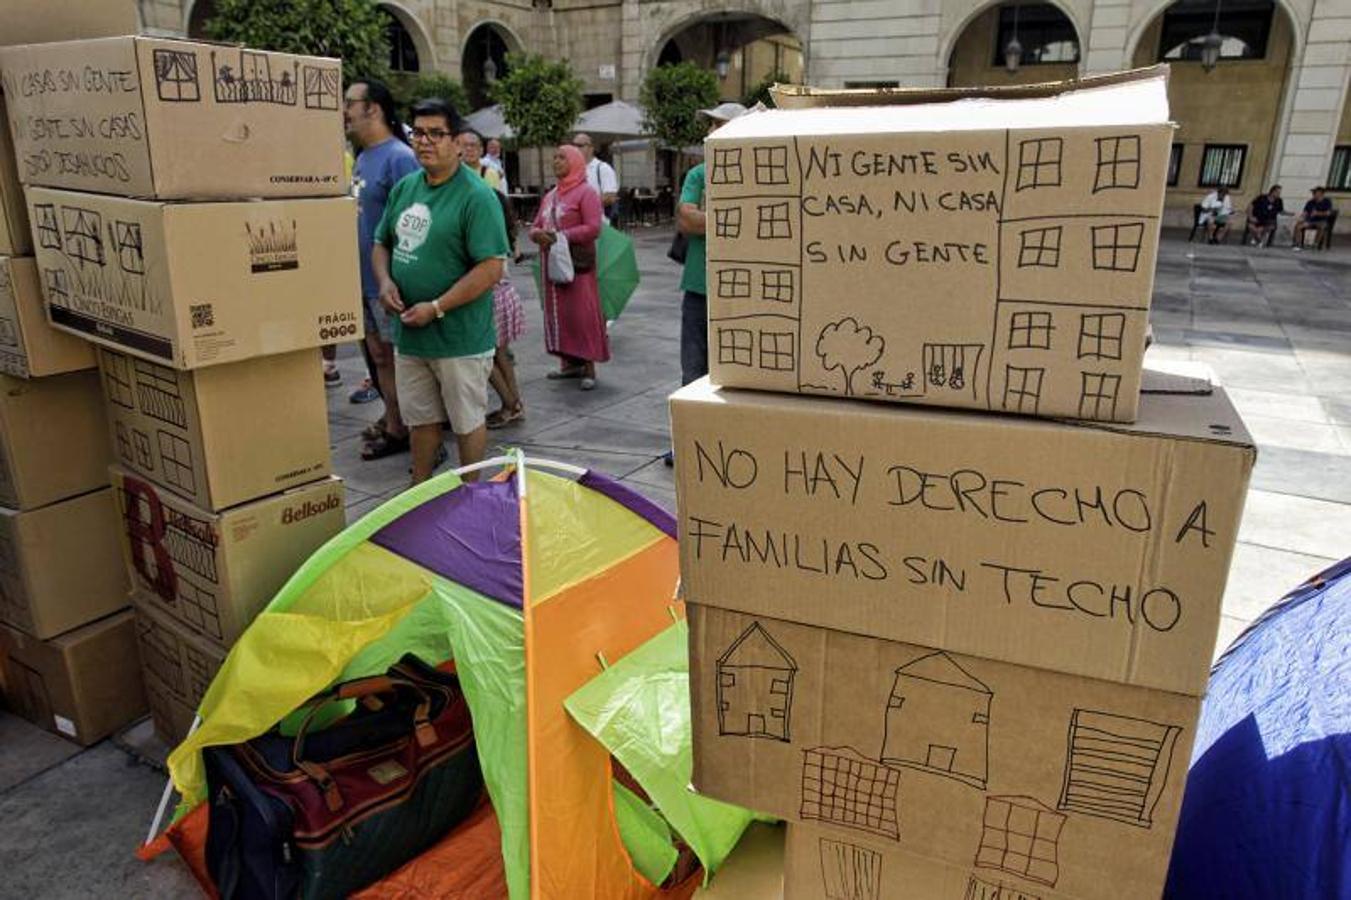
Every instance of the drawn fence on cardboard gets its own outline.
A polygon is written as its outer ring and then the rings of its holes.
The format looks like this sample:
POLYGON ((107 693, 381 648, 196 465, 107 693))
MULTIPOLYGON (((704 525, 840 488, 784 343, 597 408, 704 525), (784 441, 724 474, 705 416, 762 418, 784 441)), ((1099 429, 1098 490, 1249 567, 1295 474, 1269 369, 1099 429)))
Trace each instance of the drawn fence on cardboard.
POLYGON ((1058 809, 1109 819, 1146 828, 1152 826, 1152 815, 1167 781, 1177 740, 1182 730, 1176 726, 1093 710, 1075 709, 1069 723, 1065 769, 1058 809))
POLYGON ((866 757, 850 747, 818 747, 805 750, 804 755, 799 815, 802 819, 819 821, 851 828, 898 840, 900 836, 897 813, 899 786, 899 772, 866 757))
POLYGON ((791 740, 791 717, 794 683, 798 668, 791 655, 757 622, 753 622, 718 659, 716 668, 719 735, 772 739, 786 742, 791 740))
POLYGON ((980 843, 975 858, 975 866, 1001 870, 1041 884, 1054 886, 1059 876, 1058 843, 1066 816, 1051 809, 1033 798, 1024 796, 991 796, 986 798, 980 843))
POLYGON ((819 847, 823 892, 826 900, 880 900, 881 893, 883 856, 879 852, 843 841, 829 838, 820 838, 819 847))
POLYGON ((1039 896, 1023 890, 1015 886, 988 881, 972 874, 969 880, 962 900, 1040 900, 1039 896))
POLYGON ((136 358, 134 362, 136 385, 136 392, 140 410, 143 414, 179 428, 187 428, 187 410, 180 391, 178 374, 175 370, 136 358))
POLYGON ((993 691, 944 652, 934 652, 921 657, 897 669, 885 712, 881 762, 889 766, 902 766, 950 778, 981 789, 987 785, 989 726, 993 691))

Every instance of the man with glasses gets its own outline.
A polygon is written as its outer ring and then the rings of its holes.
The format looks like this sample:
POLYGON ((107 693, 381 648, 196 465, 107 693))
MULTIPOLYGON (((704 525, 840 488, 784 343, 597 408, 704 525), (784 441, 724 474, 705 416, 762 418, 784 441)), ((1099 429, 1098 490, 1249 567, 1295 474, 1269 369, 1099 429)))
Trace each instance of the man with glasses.
POLYGON ((360 457, 369 461, 408 450, 409 434, 399 414, 391 317, 380 302, 380 290, 371 262, 375 230, 383 215, 389 195, 394 185, 408 174, 419 171, 418 161, 408 144, 389 88, 378 80, 355 81, 347 88, 344 106, 345 132, 359 151, 353 170, 352 190, 358 201, 358 236, 365 329, 365 345, 374 373, 373 384, 384 400, 385 415, 362 434, 366 441, 360 457))
POLYGON ((616 212, 615 208, 619 187, 617 175, 611 165, 595 156, 595 149, 591 137, 584 133, 577 133, 572 141, 573 145, 581 151, 586 162, 586 180, 600 197, 607 220, 612 220, 616 212))
POLYGON ((442 440, 442 425, 448 420, 455 434, 462 467, 484 459, 488 386, 496 344, 492 291, 503 272, 508 250, 504 219, 494 190, 462 164, 456 137, 463 129, 459 115, 444 99, 418 101, 412 109, 412 144, 422 171, 408 175, 395 185, 376 231, 371 260, 384 306, 399 317, 395 323, 396 369, 401 413, 411 432, 414 484, 430 478, 442 440))

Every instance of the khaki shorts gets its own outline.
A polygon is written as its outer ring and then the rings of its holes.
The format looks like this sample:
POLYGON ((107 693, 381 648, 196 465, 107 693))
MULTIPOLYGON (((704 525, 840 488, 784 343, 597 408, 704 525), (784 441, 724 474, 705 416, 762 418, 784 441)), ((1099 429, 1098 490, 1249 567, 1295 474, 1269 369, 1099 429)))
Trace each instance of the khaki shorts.
POLYGON ((396 382, 401 416, 408 426, 415 427, 449 422, 456 435, 466 435, 484 425, 487 412, 489 378, 493 364, 493 356, 427 358, 396 354, 396 382))

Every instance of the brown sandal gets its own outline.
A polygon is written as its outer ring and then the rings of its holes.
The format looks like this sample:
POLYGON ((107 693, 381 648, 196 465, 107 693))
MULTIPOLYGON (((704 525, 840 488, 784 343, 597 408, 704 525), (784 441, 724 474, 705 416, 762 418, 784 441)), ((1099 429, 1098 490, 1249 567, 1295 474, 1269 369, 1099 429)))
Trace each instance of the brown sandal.
POLYGON ((408 434, 401 437, 391 435, 383 432, 379 437, 366 443, 363 447, 360 455, 362 460, 367 461, 377 460, 389 456, 409 451, 410 447, 410 438, 408 434))
POLYGON ((488 429, 499 429, 523 421, 525 416, 523 405, 519 403, 509 410, 505 407, 495 410, 486 417, 486 424, 488 429))

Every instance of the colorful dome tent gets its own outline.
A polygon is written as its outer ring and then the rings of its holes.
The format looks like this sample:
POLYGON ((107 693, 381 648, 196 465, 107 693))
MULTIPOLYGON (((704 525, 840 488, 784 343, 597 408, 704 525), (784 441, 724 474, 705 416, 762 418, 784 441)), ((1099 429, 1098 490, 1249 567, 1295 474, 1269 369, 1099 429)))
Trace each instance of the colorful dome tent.
MULTIPOLYGON (((471 484, 448 472, 391 500, 330 541, 302 566, 238 642, 200 704, 200 727, 168 758, 172 779, 183 798, 180 816, 200 804, 205 795, 201 748, 235 743, 260 734, 333 682, 382 672, 408 651, 436 664, 452 657, 472 713, 484 780, 501 829, 502 861, 511 898, 568 897, 643 898, 668 895, 637 871, 624 844, 611 785, 611 753, 568 717, 563 701, 602 672, 604 660, 619 660, 672 625, 679 565, 672 516, 627 488, 597 473, 517 455, 470 468, 512 464, 501 478, 471 484)), ((695 887, 691 881, 670 891, 685 896, 695 887)), ((701 860, 709 870, 721 862, 721 855, 701 860)))
POLYGON ((1198 728, 1164 897, 1175 900, 1223 896, 1229 900, 1316 900, 1351 897, 1351 559, 1346 559, 1310 579, 1269 609, 1233 643, 1213 668, 1198 728))

